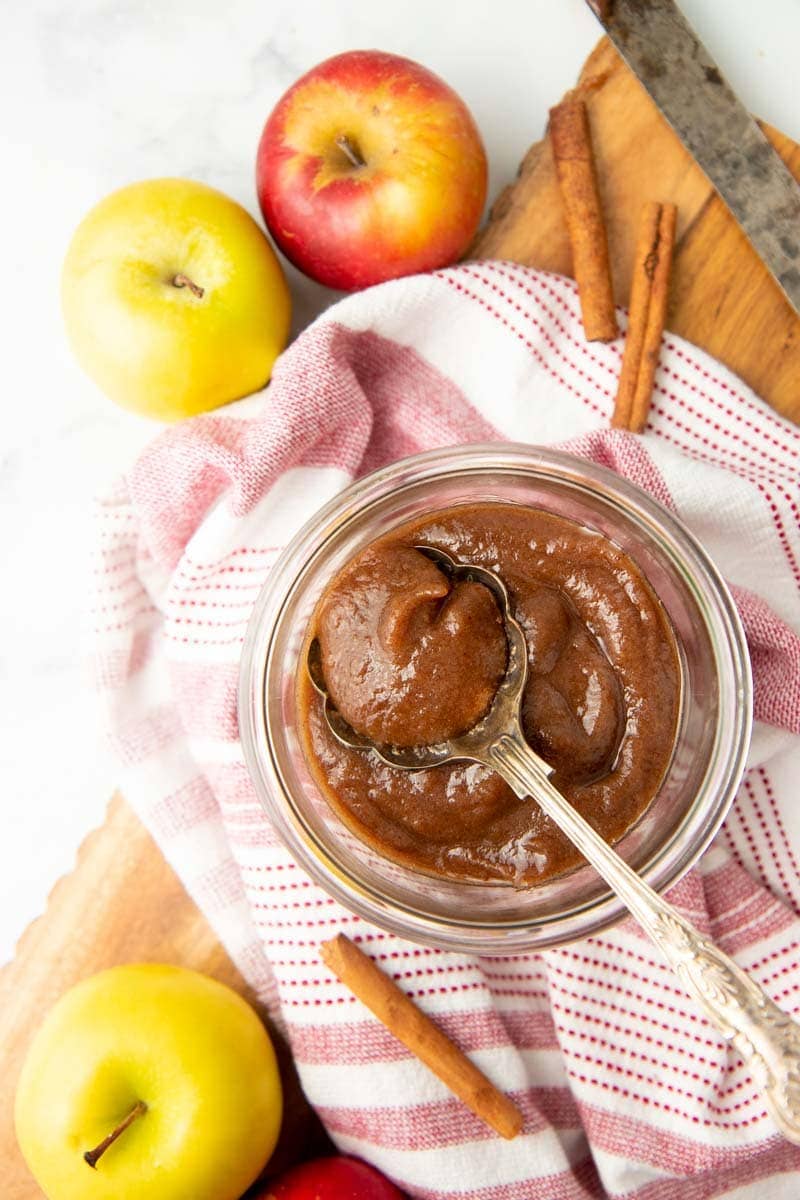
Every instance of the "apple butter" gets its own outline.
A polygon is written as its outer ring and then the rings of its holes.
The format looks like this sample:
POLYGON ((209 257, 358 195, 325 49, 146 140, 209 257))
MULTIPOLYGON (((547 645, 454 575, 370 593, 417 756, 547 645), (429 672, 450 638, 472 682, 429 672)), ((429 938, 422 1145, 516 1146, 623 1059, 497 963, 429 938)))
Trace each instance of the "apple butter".
MULTIPOLYGON (((350 726, 373 740, 402 746, 431 745, 467 731, 487 712, 506 667, 507 647, 502 617, 492 592, 478 582, 452 581, 416 546, 429 545, 495 572, 507 586, 512 611, 526 635, 529 671, 522 708, 524 734, 532 747, 554 768, 553 783, 609 842, 617 841, 643 813, 657 792, 671 757, 679 714, 680 668, 675 636, 660 602, 632 560, 607 537, 565 518, 523 505, 487 502, 444 509, 404 524, 362 550, 334 578, 315 609, 305 645, 318 638, 322 670, 331 699, 350 726)), ((519 800, 500 777, 483 765, 464 761, 416 772, 385 765, 374 752, 343 747, 328 729, 321 699, 302 669, 297 682, 301 742, 309 767, 324 796, 350 828, 384 855, 428 873, 535 885, 575 867, 582 860, 578 851, 531 799, 519 800)))

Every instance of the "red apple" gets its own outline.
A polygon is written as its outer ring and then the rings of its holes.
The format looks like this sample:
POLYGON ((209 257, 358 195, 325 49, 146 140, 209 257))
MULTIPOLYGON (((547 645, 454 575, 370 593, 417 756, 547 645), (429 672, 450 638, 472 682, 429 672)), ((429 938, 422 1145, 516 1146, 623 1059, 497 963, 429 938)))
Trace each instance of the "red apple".
POLYGON ((266 122, 259 146, 256 171, 259 202, 270 232, 287 257, 307 275, 331 287, 348 291, 407 274, 438 268, 456 261, 471 243, 486 199, 487 161, 479 132, 465 104, 444 81, 420 65, 402 57, 378 51, 354 51, 329 58, 299 79, 283 96, 266 122))
POLYGON ((295 1166, 267 1184, 264 1190, 257 1192, 253 1200, 405 1200, 404 1194, 374 1168, 357 1159, 345 1156, 336 1156, 317 1159, 295 1166))

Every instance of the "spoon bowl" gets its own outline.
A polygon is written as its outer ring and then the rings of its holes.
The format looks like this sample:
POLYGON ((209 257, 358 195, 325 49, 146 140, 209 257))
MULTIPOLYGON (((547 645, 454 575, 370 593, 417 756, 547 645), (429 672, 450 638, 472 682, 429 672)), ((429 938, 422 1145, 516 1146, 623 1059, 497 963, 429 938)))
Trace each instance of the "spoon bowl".
MULTIPOLYGON (((514 728, 521 738, 520 712, 528 671, 527 647, 523 630, 511 613, 509 597, 504 583, 495 573, 477 565, 458 561, 437 548, 421 545, 414 548, 434 562, 450 581, 476 582, 486 587, 494 594, 503 622, 507 643, 506 669, 489 709, 480 721, 464 734, 435 745, 404 747, 376 742, 356 731, 338 712, 325 684, 319 642, 315 637, 310 644, 306 664, 311 683, 324 701, 324 716, 331 733, 342 745, 359 750, 371 750, 387 765, 406 770, 420 770, 461 760, 477 761, 490 765, 488 750, 498 737, 514 728)), ((553 769, 539 759, 543 771, 550 775, 553 769)))

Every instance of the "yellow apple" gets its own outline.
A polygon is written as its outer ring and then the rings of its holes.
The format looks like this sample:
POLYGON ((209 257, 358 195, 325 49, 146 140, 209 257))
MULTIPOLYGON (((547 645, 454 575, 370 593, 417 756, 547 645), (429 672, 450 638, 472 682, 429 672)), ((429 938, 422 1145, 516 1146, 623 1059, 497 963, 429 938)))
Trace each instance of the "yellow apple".
POLYGON ((82 220, 69 246, 62 274, 62 305, 68 337, 79 362, 95 382, 117 403, 140 413, 167 421, 195 414, 235 400, 264 386, 288 337, 291 305, 285 277, 267 238, 247 212, 229 197, 203 184, 183 179, 156 179, 129 185, 107 196, 82 220))
POLYGON ((237 1200, 262 1170, 276 1143, 282 1114, 281 1085, 274 1051, 266 1030, 251 1007, 231 989, 199 973, 167 965, 141 964, 111 968, 76 985, 56 1003, 33 1040, 20 1077, 15 1104, 16 1133, 25 1159, 48 1200, 237 1200))

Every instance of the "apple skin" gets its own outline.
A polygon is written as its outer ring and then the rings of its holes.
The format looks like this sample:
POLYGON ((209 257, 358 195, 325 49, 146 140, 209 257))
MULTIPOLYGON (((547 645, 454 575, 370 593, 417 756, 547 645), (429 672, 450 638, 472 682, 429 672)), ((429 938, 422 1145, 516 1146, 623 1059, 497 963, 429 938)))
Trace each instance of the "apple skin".
POLYGON ((169 421, 203 412, 258 390, 268 382, 274 361, 288 339, 291 309, 288 287, 279 261, 262 230, 239 204, 215 189, 194 181, 166 178, 137 182, 108 195, 89 212, 73 235, 62 270, 62 309, 70 345, 84 370, 114 402, 144 415, 169 421), (202 290, 202 297, 173 281, 182 275, 202 290))
POLYGON ((395 55, 373 50, 348 52, 328 59, 305 74, 281 98, 265 124, 257 154, 256 179, 259 200, 266 224, 281 250, 303 272, 327 286, 343 290, 361 288, 399 276, 434 269, 455 262, 469 246, 481 218, 487 191, 487 161, 480 135, 467 106, 443 80, 419 64, 395 55), (335 139, 344 136, 366 164, 354 167, 335 139))
POLYGON ((348 1156, 337 1156, 317 1159, 295 1166, 268 1183, 264 1189, 256 1192, 251 1200, 406 1200, 405 1194, 369 1164, 348 1156))
POLYGON ((111 968, 79 983, 60 998, 34 1037, 20 1076, 15 1103, 16 1135, 27 1163, 48 1200, 237 1200, 263 1169, 277 1140, 282 1112, 281 1084, 271 1039, 253 1009, 230 988, 193 971, 167 965, 139 964, 111 968), (98 1145, 134 1106, 141 1099, 149 1106, 102 1156, 93 1170, 82 1154, 98 1145))

